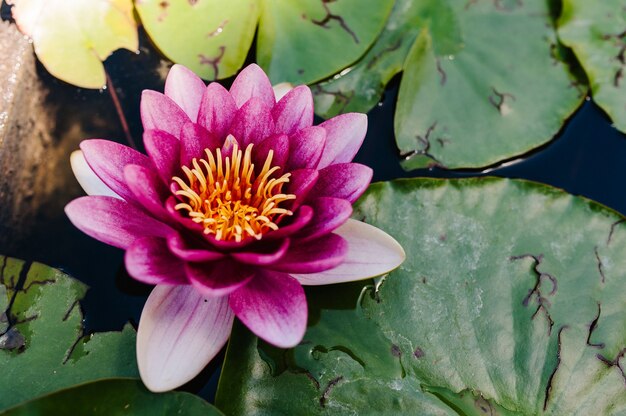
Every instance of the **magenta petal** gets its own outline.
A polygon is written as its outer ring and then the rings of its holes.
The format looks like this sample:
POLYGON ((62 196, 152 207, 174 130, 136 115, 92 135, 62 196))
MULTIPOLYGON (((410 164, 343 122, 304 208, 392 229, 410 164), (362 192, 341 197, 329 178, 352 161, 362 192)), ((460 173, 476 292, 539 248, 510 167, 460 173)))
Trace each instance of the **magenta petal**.
POLYGON ((343 163, 329 166, 319 171, 319 178, 311 192, 310 197, 332 197, 344 199, 352 203, 356 201, 369 186, 373 173, 372 169, 364 165, 353 163, 343 163))
POLYGON ((329 234, 320 238, 307 242, 294 241, 293 245, 281 260, 268 267, 274 270, 290 273, 314 273, 328 270, 337 266, 342 263, 348 250, 348 243, 341 237, 335 234, 329 234))
POLYGON ((136 165, 127 165, 124 170, 124 176, 129 187, 135 196, 135 200, 160 220, 167 222, 169 221, 169 215, 164 206, 164 202, 168 195, 167 189, 153 170, 136 165))
POLYGON ((175 286, 159 285, 151 293, 143 309, 137 334, 137 362, 142 380, 151 391, 160 392, 171 390, 180 386, 194 378, 215 357, 225 344, 230 334, 234 316, 228 304, 227 298, 205 298, 192 287, 188 285, 179 285, 175 286))
POLYGON ((185 112, 170 98, 163 94, 150 90, 144 90, 141 97, 140 110, 144 130, 161 130, 170 133, 177 138, 183 125, 189 118, 185 112))
POLYGON ((319 125, 326 130, 326 145, 318 168, 323 168, 332 164, 351 162, 362 144, 367 131, 367 115, 358 113, 347 113, 334 117, 319 125))
POLYGON ((266 107, 271 108, 275 105, 274 91, 270 82, 264 71, 257 64, 251 64, 241 71, 234 81, 230 89, 230 93, 234 99, 238 108, 240 108, 248 101, 253 98, 259 99, 266 107))
POLYGON ((291 135, 302 129, 312 126, 314 117, 313 102, 313 98, 309 87, 304 85, 300 85, 291 90, 276 104, 272 110, 272 114, 276 124, 276 131, 283 134, 291 135))
POLYGON ((190 166, 194 158, 206 158, 205 149, 213 151, 221 145, 220 140, 201 126, 192 122, 187 122, 183 127, 181 131, 181 152, 180 163, 181 165, 190 166))
POLYGON ((313 208, 314 214, 313 218, 310 223, 299 232, 297 236, 310 240, 321 236, 331 232, 346 222, 352 214, 352 204, 343 199, 326 197, 320 197, 312 200, 306 203, 313 208))
POLYGON ((164 91, 165 95, 172 99, 187 115, 194 123, 197 119, 201 101, 206 87, 203 81, 191 70, 179 64, 174 64, 170 70, 166 79, 164 91))
POLYGON ((144 145, 148 154, 164 183, 169 186, 172 180, 172 177, 178 174, 180 169, 180 150, 181 146, 180 142, 177 138, 166 132, 158 130, 148 130, 144 132, 144 145))
POLYGON ((315 185, 319 177, 318 171, 314 169, 299 169, 291 172, 290 181, 286 189, 286 193, 294 194, 298 198, 293 202, 292 211, 305 202, 308 195, 315 185))
POLYGON ((256 144, 273 134, 274 130, 274 122, 270 112, 270 108, 257 98, 252 98, 238 110, 232 125, 229 131, 238 141, 244 148, 250 143, 256 144))
POLYGON ((114 197, 98 196, 89 196, 75 199, 65 206, 65 211, 71 222, 83 232, 100 241, 119 248, 126 249, 138 238, 146 236, 165 237, 172 231, 168 226, 150 217, 137 207, 127 202, 114 197))
POLYGON ((133 200, 133 194, 125 182, 124 173, 124 167, 129 164, 139 165, 148 168, 151 166, 149 159, 144 155, 128 147, 115 142, 97 139, 81 141, 80 147, 88 164, 94 172, 110 189, 123 198, 129 200, 133 200))
POLYGON ((305 226, 312 220, 314 213, 311 207, 304 205, 299 207, 289 219, 285 219, 280 225, 279 229, 271 231, 264 235, 263 240, 283 238, 291 235, 302 229, 305 226))
POLYGON ((218 83, 215 82, 208 85, 202 98, 202 103, 199 112, 198 119, 198 123, 217 138, 222 139, 226 136, 228 131, 237 111, 237 107, 233 98, 227 90, 218 83))
POLYGON ((275 244, 272 244, 266 241, 261 244, 263 251, 257 251, 237 252, 231 253, 231 257, 240 262, 253 265, 259 265, 259 266, 272 264, 280 260, 285 254, 290 244, 290 239, 283 239, 285 240, 279 241, 275 244))
POLYGON ((229 299, 230 306, 238 318, 257 336, 274 345, 281 348, 290 348, 295 346, 301 341, 306 329, 307 319, 307 305, 304 291, 300 284, 288 274, 264 270, 258 272, 254 279, 238 290, 230 294, 229 299))
POLYGON ((135 240, 125 253, 125 263, 128 273, 135 279, 144 283, 151 284, 188 284, 184 269, 184 263, 170 252, 164 239, 155 237, 145 237, 135 240))
POLYGON ((168 246, 171 252, 181 259, 188 262, 205 262, 218 260, 225 257, 223 253, 210 249, 207 242, 203 240, 202 241, 194 242, 184 237, 177 233, 172 233, 167 239, 168 246))
POLYGON ((284 167, 289 156, 289 138, 285 135, 274 135, 262 141, 254 148, 253 155, 253 163, 257 166, 262 167, 265 162, 271 150, 273 154, 272 159, 272 166, 277 166, 284 167))
POLYGON ((187 277, 194 287, 201 293, 206 296, 215 297, 223 296, 230 293, 247 284, 253 277, 255 273, 253 269, 247 266, 239 264, 229 259, 214 262, 198 263, 187 263, 185 269, 187 277))
POLYGON ((291 143, 290 146, 291 150, 287 168, 288 170, 292 170, 304 168, 316 168, 320 160, 325 144, 326 136, 326 132, 323 128, 316 126, 312 126, 299 131, 290 139, 291 143))

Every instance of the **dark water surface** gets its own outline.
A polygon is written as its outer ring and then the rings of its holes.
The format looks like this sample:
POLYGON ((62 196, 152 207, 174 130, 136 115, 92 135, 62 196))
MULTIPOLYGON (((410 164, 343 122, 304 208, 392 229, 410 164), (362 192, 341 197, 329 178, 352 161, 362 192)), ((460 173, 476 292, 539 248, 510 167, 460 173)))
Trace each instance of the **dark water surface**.
MULTIPOLYGON (((374 181, 387 180, 402 177, 461 177, 491 175, 534 180, 562 188, 574 194, 588 197, 626 214, 626 195, 622 185, 626 176, 626 137, 610 126, 610 122, 598 107, 590 101, 585 102, 554 141, 520 160, 486 172, 452 172, 439 169, 421 170, 406 172, 401 169, 393 135, 393 115, 399 82, 397 77, 389 87, 382 102, 369 113, 369 130, 364 145, 355 160, 374 168, 374 181)), ((150 287, 136 282, 129 278, 123 268, 123 251, 105 245, 85 235, 72 226, 65 216, 61 214, 57 217, 38 222, 36 235, 9 255, 31 261, 37 261, 62 269, 91 287, 82 305, 88 332, 118 330, 128 321, 137 324, 150 287)), ((140 143, 141 127, 139 116, 140 91, 146 87, 162 91, 163 75, 166 71, 156 54, 148 47, 144 47, 138 56, 124 51, 116 53, 107 63, 107 68, 115 85, 135 140, 140 143)), ((65 100, 70 108, 86 107, 82 111, 105 111, 109 122, 89 130, 91 135, 122 141, 124 136, 115 117, 111 117, 113 107, 107 92, 87 91, 74 88, 53 79, 41 69, 41 74, 53 91, 51 99, 65 100)), ((212 401, 223 353, 195 380, 184 388, 212 401)))

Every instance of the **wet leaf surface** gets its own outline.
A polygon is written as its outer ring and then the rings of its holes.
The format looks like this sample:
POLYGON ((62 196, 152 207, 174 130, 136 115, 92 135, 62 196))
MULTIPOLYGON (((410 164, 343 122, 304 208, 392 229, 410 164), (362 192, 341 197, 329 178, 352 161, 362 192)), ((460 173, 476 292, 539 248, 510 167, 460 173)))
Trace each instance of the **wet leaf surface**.
POLYGON ((79 303, 85 294, 87 287, 59 271, 37 263, 29 264, 7 257, 0 257, 0 285, 6 289, 8 302, 4 302, 8 324, 0 336, 0 391, 5 393, 0 396, 0 409, 5 409, 30 399, 84 382, 113 377, 137 377, 138 373, 135 358, 135 331, 128 325, 123 331, 93 334, 85 336, 83 332, 83 319, 79 303))
POLYGON ((483 178, 456 180, 416 179, 374 184, 356 205, 355 216, 386 230, 400 241, 407 253, 407 261, 378 285, 332 286, 308 291, 311 307, 309 327, 301 345, 285 351, 266 346, 239 325, 234 331, 220 382, 217 403, 228 415, 290 414, 373 414, 476 415, 493 414, 524 415, 620 415, 626 413, 626 358, 626 224, 622 216, 598 204, 544 185, 515 180, 483 178))
POLYGON ((163 54, 173 61, 184 65, 191 69, 202 78, 210 80, 226 78, 235 74, 243 64, 254 36, 259 14, 260 2, 253 0, 209 0, 181 1, 143 0, 136 2, 136 9, 144 26, 150 37, 163 54))
POLYGON ((49 415, 64 416, 76 415, 105 416, 128 415, 166 416, 175 415, 195 415, 218 416, 223 414, 203 400, 191 394, 182 392, 170 392, 162 394, 155 394, 148 391, 139 380, 123 379, 110 379, 85 384, 48 395, 0 413, 5 416, 49 415))
POLYGON ((616 0, 597 2, 591 2, 583 0, 564 0, 562 12, 559 22, 559 36, 562 42, 573 49, 588 76, 594 100, 607 112, 619 130, 626 133, 626 55, 626 6, 622 0, 616 0))
POLYGON ((315 82, 332 75, 359 59, 369 48, 381 32, 393 6, 393 0, 343 0, 339 1, 317 0, 302 0, 295 2, 291 0, 274 0, 264 2, 260 20, 257 53, 258 62, 268 74, 273 83, 290 82, 295 84, 315 82))
POLYGON ((8 3, 13 4, 13 16, 20 30, 32 39, 37 56, 47 70, 57 78, 80 87, 98 89, 106 85, 106 77, 102 62, 114 51, 120 48, 137 51, 138 47, 137 30, 133 15, 133 0, 98 0, 91 2, 79 0, 51 0, 44 2, 37 0, 9 0, 8 3))

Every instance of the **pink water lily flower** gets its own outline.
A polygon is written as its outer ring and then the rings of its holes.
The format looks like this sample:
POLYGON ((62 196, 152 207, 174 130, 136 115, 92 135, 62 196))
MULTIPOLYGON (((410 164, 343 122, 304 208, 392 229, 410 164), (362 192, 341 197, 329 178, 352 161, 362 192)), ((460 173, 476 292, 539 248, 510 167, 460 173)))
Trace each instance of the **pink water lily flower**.
POLYGON ((137 359, 142 380, 151 391, 166 391, 182 385, 198 374, 227 342, 235 316, 256 335, 277 347, 293 347, 301 341, 307 325, 307 307, 303 285, 319 285, 364 279, 386 273, 400 265, 405 256, 401 246, 389 235, 370 225, 351 219, 352 204, 370 184, 372 172, 368 167, 351 162, 366 135, 367 121, 365 114, 344 114, 313 127, 313 100, 308 86, 294 87, 278 100, 264 71, 252 64, 242 71, 228 91, 216 82, 206 85, 188 69, 177 64, 169 71, 164 94, 145 90, 140 103, 147 156, 118 143, 96 139, 83 141, 72 157, 72 166, 79 182, 90 196, 78 198, 67 205, 66 213, 77 228, 100 241, 126 250, 125 264, 129 274, 140 282, 156 285, 144 306, 137 335, 137 359))

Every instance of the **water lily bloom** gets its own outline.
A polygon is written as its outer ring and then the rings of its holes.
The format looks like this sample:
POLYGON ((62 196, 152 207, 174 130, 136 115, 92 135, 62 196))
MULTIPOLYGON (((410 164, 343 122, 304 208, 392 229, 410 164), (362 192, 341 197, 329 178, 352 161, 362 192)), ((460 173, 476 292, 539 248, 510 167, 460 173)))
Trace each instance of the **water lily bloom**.
POLYGON ((160 392, 178 387, 195 377, 227 342, 235 316, 256 335, 277 347, 290 348, 300 343, 307 325, 307 307, 303 285, 319 285, 364 279, 386 273, 400 265, 405 256, 401 246, 389 235, 370 225, 351 219, 352 203, 365 191, 372 177, 371 168, 351 162, 362 143, 368 126, 365 114, 343 114, 313 127, 313 101, 309 87, 299 86, 289 90, 279 101, 264 71, 252 64, 242 71, 228 91, 218 83, 205 84, 187 68, 175 64, 166 79, 165 94, 144 90, 141 107, 146 155, 118 143, 96 139, 83 141, 71 161, 76 177, 89 196, 79 198, 68 204, 65 211, 75 226, 100 241, 126 250, 125 264, 129 274, 140 282, 156 285, 146 303, 138 326, 137 357, 141 376, 148 389, 160 392))

